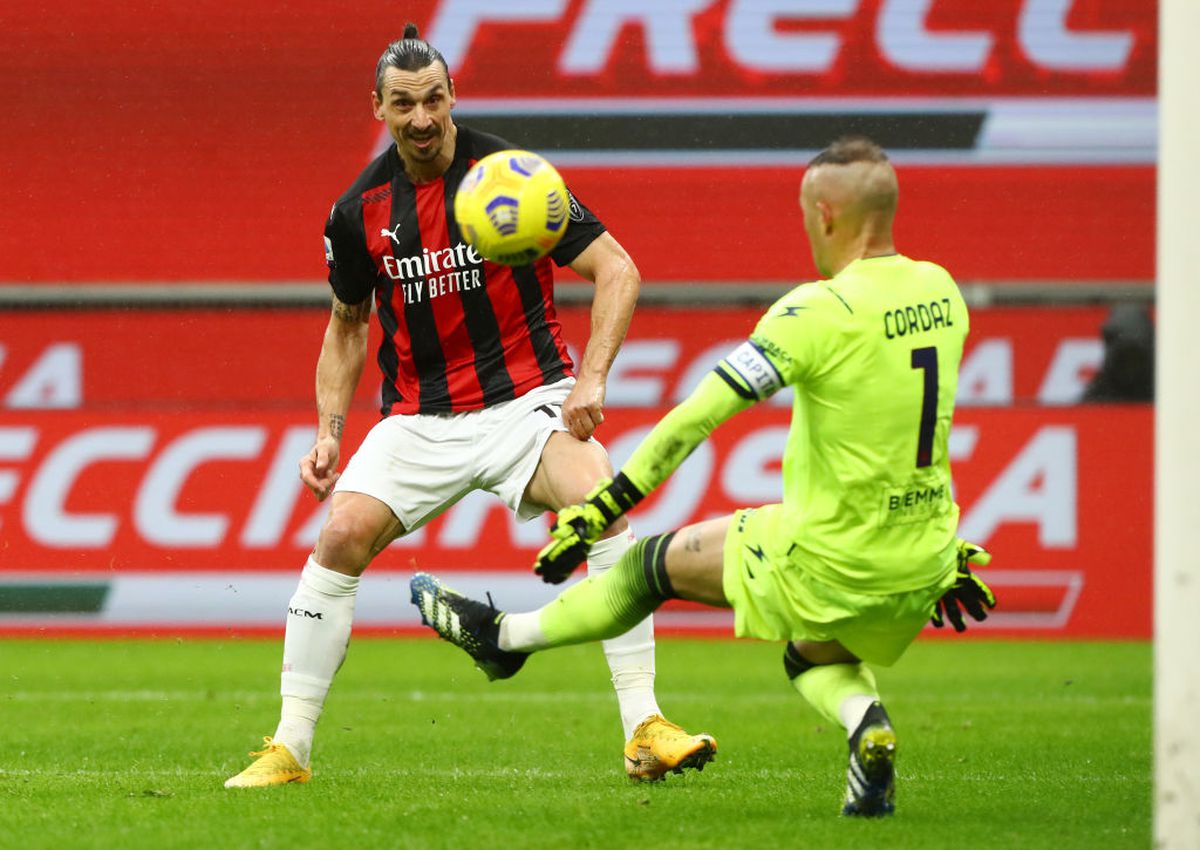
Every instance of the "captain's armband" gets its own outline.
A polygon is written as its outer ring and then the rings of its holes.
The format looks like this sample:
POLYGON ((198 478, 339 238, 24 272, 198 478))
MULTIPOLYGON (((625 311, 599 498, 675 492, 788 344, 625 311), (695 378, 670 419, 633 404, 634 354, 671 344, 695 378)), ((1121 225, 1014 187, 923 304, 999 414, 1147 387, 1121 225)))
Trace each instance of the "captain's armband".
POLYGON ((715 366, 714 372, 721 378, 740 396, 748 400, 757 401, 765 400, 781 389, 786 384, 778 370, 762 349, 751 341, 746 341, 715 366))

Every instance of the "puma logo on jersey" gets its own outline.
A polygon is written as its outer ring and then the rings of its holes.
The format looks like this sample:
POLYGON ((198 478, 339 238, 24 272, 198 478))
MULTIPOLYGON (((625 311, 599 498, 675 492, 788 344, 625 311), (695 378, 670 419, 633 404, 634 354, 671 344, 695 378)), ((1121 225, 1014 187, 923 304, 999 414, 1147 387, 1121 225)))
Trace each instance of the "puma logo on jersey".
POLYGON ((399 245, 400 241, 398 237, 398 233, 401 225, 399 223, 391 230, 382 227, 379 234, 381 237, 386 236, 391 238, 395 244, 399 245))

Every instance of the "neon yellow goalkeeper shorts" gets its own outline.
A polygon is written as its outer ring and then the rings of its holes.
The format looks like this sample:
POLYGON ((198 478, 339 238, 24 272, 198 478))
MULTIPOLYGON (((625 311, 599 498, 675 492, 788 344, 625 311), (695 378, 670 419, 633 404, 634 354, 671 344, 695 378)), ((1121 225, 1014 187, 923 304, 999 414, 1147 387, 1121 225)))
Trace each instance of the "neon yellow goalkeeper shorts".
POLYGON ((802 562, 771 555, 777 548, 771 541, 781 539, 772 531, 782 514, 782 505, 770 505, 736 512, 728 530, 724 548, 723 588, 735 612, 735 634, 739 637, 773 640, 837 641, 865 662, 886 666, 894 664, 928 621, 938 598, 954 583, 953 569, 936 585, 912 591, 882 595, 854 593, 834 587, 806 572, 802 562))

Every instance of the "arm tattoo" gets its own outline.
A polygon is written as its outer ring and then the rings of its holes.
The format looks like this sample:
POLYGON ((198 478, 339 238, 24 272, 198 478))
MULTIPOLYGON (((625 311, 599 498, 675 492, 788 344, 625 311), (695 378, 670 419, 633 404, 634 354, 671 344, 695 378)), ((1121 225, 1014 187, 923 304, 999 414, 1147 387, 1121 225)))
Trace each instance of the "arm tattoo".
POLYGON ((368 299, 361 304, 353 305, 342 302, 335 297, 333 300, 333 305, 332 310, 335 317, 344 322, 367 321, 370 309, 370 300, 368 299))
POLYGON ((344 431, 345 417, 337 414, 332 414, 329 418, 331 435, 337 439, 341 440, 344 431))
POLYGON ((688 534, 685 544, 685 550, 691 552, 699 552, 701 549, 701 536, 698 529, 692 529, 688 534))

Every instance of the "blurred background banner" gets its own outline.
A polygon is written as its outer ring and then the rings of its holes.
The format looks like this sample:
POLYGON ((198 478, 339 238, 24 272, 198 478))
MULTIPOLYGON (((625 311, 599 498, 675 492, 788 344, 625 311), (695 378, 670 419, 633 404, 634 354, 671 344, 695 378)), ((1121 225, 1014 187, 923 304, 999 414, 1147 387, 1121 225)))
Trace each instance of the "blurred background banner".
MULTIPOLYGON (((289 407, 306 411, 313 409, 313 376, 327 314, 315 309, 103 309, 85 310, 24 310, 5 313, 0 330, 0 409, 160 410, 171 405, 194 410, 289 407)), ((1101 334, 1108 310, 1098 306, 974 309, 960 376, 958 405, 1068 405, 1078 403, 1104 360, 1101 334)), ((736 306, 717 308, 648 306, 638 308, 626 339, 610 373, 606 404, 618 408, 650 408, 681 401, 710 369, 750 334, 763 311, 762 307, 736 306)), ((354 406, 366 416, 378 413, 379 373, 373 362, 382 331, 372 322, 368 361, 354 406)), ((587 341, 590 315, 585 307, 564 307, 557 314, 575 362, 587 341)), ((769 403, 783 409, 791 404, 787 390, 769 403)))
MULTIPOLYGON (((312 443, 311 376, 322 316, 311 311, 24 312, 9 316, 0 344, 8 356, 0 390, 6 408, 0 426, 0 585, 10 600, 0 625, 79 626, 253 625, 271 618, 316 538, 325 511, 299 484, 295 464, 312 443), (54 603, 53 586, 81 582, 89 591, 54 603)), ((963 369, 962 398, 950 444, 964 535, 1003 552, 1002 568, 989 573, 1005 591, 995 627, 1037 632, 1148 637, 1153 414, 1143 405, 1088 407, 1077 404, 1104 357, 1098 334, 1105 312, 1095 308, 978 311, 963 369)), ((752 327, 759 311, 650 308, 641 310, 611 375, 609 419, 599 433, 619 465, 674 399, 681 397, 752 327)), ((781 453, 791 410, 784 397, 724 425, 634 517, 639 533, 654 533, 779 498, 781 453)), ((496 499, 478 492, 395 545, 372 565, 371 575, 424 568, 465 573, 460 584, 506 590, 521 602, 542 591, 528 569, 547 532, 543 522, 516 525, 496 499)), ((345 446, 351 451, 378 416, 366 385, 348 424, 345 446)), ((412 625, 400 576, 391 576, 395 605, 377 615, 380 624, 412 625)), ((572 308, 562 316, 568 340, 586 339, 587 312, 572 308)), ((724 622, 695 610, 686 623, 696 627, 724 622)))
MULTIPOLYGON (((311 445, 314 429, 305 413, 146 411, 133 413, 29 412, 7 416, 0 433, 4 446, 0 470, 2 554, 0 625, 71 626, 253 625, 243 606, 274 616, 315 540, 324 513, 296 479, 296 459, 311 445), (81 586, 92 589, 66 601, 51 592, 55 586, 81 586)), ((982 410, 959 415, 951 441, 957 498, 963 510, 961 533, 1003 554, 987 577, 997 585, 1004 604, 990 624, 995 627, 1090 636, 1150 637, 1150 555, 1152 414, 1142 406, 1089 408, 982 410)), ((401 579, 417 568, 462 573, 455 581, 466 589, 507 590, 526 604, 542 590, 529 568, 547 533, 544 521, 516 525, 496 498, 476 492, 431 523, 397 542, 373 563, 368 575, 379 579, 392 572, 400 593, 382 621, 392 625, 414 624, 401 579)), ((654 533, 779 498, 781 453, 789 412, 766 409, 739 417, 717 431, 632 518, 640 534, 654 533)), ((602 433, 617 463, 626 458, 664 409, 623 410, 602 433)), ((371 423, 357 416, 346 431, 353 446, 371 423)))
POLYGON ((1153 270, 1156 50, 1156 4, 1142 0, 994 0, 985 4, 928 0, 846 0, 819 4, 774 0, 544 0, 332 3, 314 0, 252 4, 215 0, 178 4, 139 0, 120 5, 38 0, 8 5, 0 15, 0 75, 9 82, 0 154, 2 278, 19 283, 212 281, 268 283, 310 281, 321 277, 321 227, 328 208, 385 140, 369 112, 374 65, 384 45, 411 19, 444 52, 457 85, 459 118, 555 160, 580 198, 599 212, 634 255, 646 279, 656 283, 789 281, 812 276, 794 200, 802 166, 813 153, 843 132, 868 132, 901 162, 902 201, 897 237, 910 254, 943 262, 963 280, 1151 283, 1153 270))
MULTIPOLYGON (((8 82, 0 150, 0 576, 0 631, 282 630, 281 613, 325 510, 300 488, 295 465, 314 435, 313 371, 329 309, 321 233, 331 203, 387 141, 369 110, 376 58, 409 19, 446 55, 458 91, 457 119, 547 155, 632 254, 645 280, 644 299, 609 381, 607 421, 599 434, 619 464, 651 424, 754 326, 765 305, 793 284, 815 277, 796 201, 805 162, 838 134, 866 132, 890 149, 901 179, 900 251, 948 266, 973 307, 951 447, 964 532, 998 553, 990 579, 1004 603, 983 630, 1028 635, 1150 637, 1153 405, 1082 403, 1152 398, 1152 365, 1139 358, 1153 334, 1157 38, 1157 4, 1140 0, 836 0, 563 0, 237 3, 136 0, 117 6, 36 0, 0 9, 0 78, 8 82)), ((411 628, 406 578, 414 566, 455 572, 458 587, 526 608, 550 594, 527 570, 546 533, 544 522, 515 525, 495 499, 477 493, 386 551, 368 572, 355 629, 411 628)), ((643 535, 779 497, 779 464, 789 403, 784 396, 729 423, 633 519, 643 535)), ((587 340, 589 288, 565 272, 560 320, 576 354, 587 340)), ((369 363, 348 424, 347 455, 377 417, 377 376, 369 363)), ((728 628, 726 615, 673 604, 661 622, 684 629, 728 628)))

